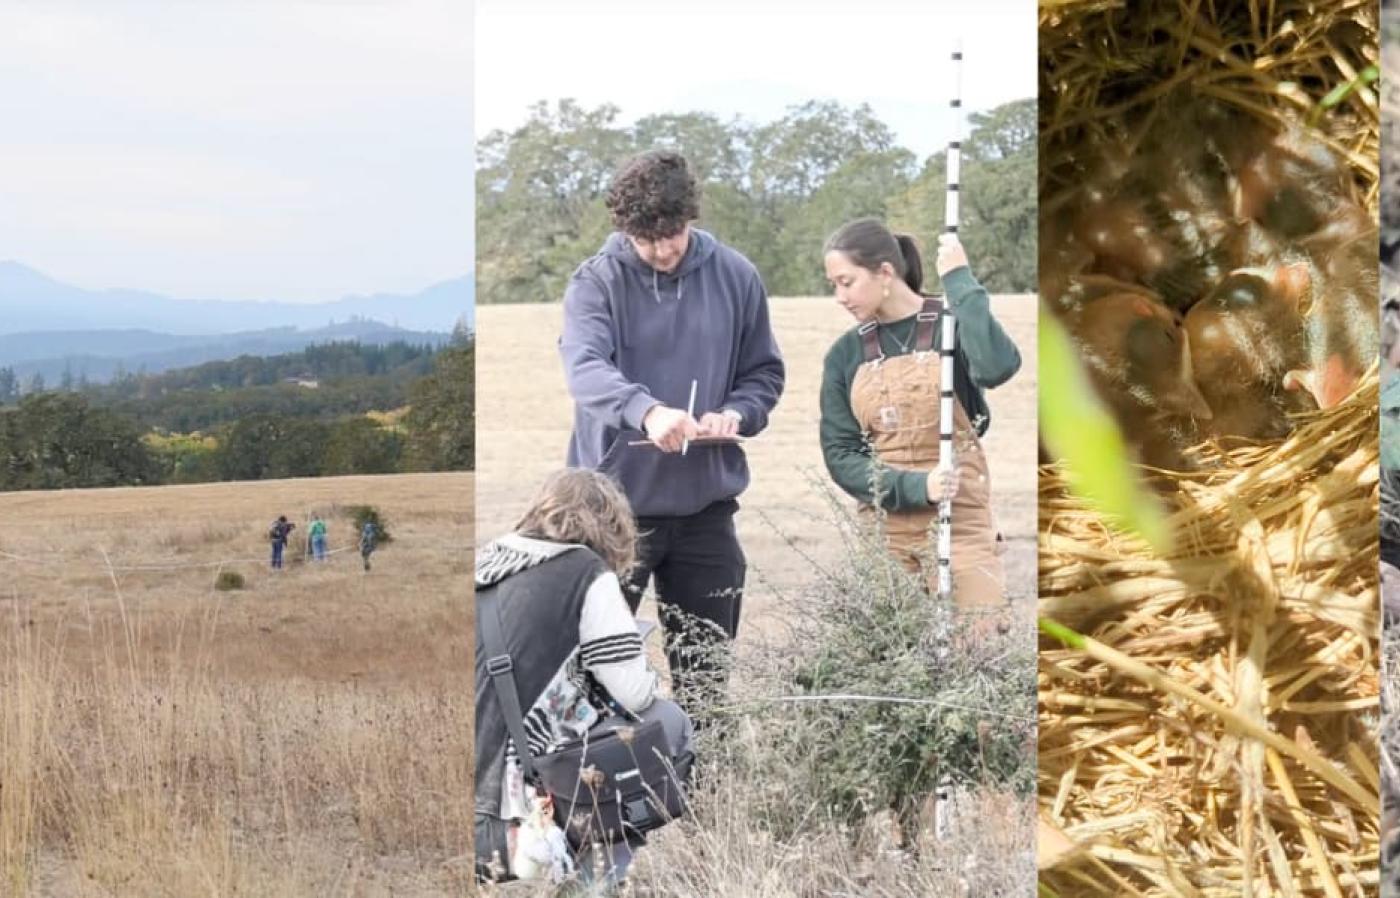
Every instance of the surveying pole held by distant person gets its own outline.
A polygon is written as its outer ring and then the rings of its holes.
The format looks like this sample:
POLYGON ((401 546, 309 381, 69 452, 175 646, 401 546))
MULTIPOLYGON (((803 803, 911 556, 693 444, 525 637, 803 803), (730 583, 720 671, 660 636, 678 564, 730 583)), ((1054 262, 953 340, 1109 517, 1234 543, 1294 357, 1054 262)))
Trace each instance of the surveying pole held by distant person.
POLYGON ((762 432, 784 388, 784 363, 770 327, 766 290, 755 267, 742 255, 691 223, 699 216, 698 188, 685 159, 673 151, 652 151, 629 159, 616 174, 606 199, 615 229, 595 255, 581 264, 566 287, 560 351, 575 411, 567 464, 600 471, 617 479, 632 506, 642 535, 637 567, 624 585, 634 612, 654 576, 677 697, 693 711, 698 688, 722 686, 721 662, 713 648, 735 638, 747 565, 734 524, 737 500, 749 483, 747 461, 737 439, 762 432), (714 632, 704 636, 685 620, 693 615, 713 625, 714 632), (654 445, 634 445, 642 435, 654 445))

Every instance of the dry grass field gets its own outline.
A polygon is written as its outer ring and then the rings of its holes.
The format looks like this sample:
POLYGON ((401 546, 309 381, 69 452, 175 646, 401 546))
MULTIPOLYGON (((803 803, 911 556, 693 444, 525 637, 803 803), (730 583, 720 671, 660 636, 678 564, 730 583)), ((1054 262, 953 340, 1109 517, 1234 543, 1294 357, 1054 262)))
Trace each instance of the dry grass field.
MULTIPOLYGON (((839 556, 840 543, 826 490, 835 490, 824 469, 817 437, 822 359, 833 340, 852 325, 849 316, 828 297, 772 299, 772 323, 789 371, 785 391, 766 432, 746 446, 753 482, 741 499, 740 536, 750 565, 743 626, 748 628, 781 622, 781 594, 801 588, 811 574, 811 559, 820 564, 839 556)), ((555 344, 563 321, 561 303, 512 306, 484 306, 478 309, 478 541, 486 541, 510 528, 536 484, 564 461, 572 413, 555 344)), ((1006 559, 1009 591, 1027 609, 1035 599, 1036 479, 1036 302, 1034 296, 994 296, 993 311, 1023 353, 1022 371, 1006 385, 987 394, 993 417, 987 445, 992 471, 996 515, 1009 543, 1006 559)), ((842 494, 841 505, 854 507, 842 494)))
MULTIPOLYGON (((357 477, 0 495, 0 826, 0 896, 446 896, 469 892, 470 664, 469 579, 474 482, 470 473, 357 477), (341 551, 320 565, 297 558, 280 573, 268 570, 266 529, 279 512, 298 522, 300 538, 312 510, 326 516, 333 550, 355 539, 345 508, 356 503, 376 506, 394 539, 377 552, 367 574, 354 550, 341 551), (214 590, 220 570, 243 574, 243 590, 214 590)), ((294 538, 288 556, 300 556, 305 541, 294 538)))

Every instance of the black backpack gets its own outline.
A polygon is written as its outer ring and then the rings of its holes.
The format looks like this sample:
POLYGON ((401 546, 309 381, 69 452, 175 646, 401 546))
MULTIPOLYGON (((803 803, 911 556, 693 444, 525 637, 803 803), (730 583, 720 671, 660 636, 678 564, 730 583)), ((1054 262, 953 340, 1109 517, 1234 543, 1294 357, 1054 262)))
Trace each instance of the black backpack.
MULTIPOLYGON (((524 716, 514 678, 511 656, 505 652, 498 597, 479 594, 481 605, 477 624, 488 656, 487 669, 528 786, 541 789, 552 795, 555 820, 576 852, 596 841, 611 843, 637 839, 683 815, 687 810, 685 789, 694 760, 693 754, 669 758, 663 724, 657 719, 570 743, 541 757, 532 756, 523 723, 524 716), (579 773, 589 769, 586 780, 579 773)), ((508 822, 482 813, 475 824, 476 871, 478 879, 504 881, 514 877, 508 869, 508 822)))

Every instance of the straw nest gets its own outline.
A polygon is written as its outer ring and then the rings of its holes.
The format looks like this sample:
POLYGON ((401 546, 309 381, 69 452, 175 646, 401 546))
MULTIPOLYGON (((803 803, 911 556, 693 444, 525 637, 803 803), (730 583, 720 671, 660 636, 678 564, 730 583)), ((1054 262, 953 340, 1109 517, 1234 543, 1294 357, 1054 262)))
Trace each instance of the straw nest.
MULTIPOLYGON (((1123 127, 1180 89, 1236 107, 1276 127, 1318 116, 1318 104, 1329 91, 1356 78, 1369 65, 1378 64, 1378 17, 1376 0, 1336 0, 1327 4, 1297 0, 1188 0, 1127 3, 1123 0, 1040 0, 1040 195, 1043 205, 1053 205, 1079 186, 1076 152, 1088 144, 1121 141, 1123 127)), ((1374 89, 1351 90, 1340 104, 1327 110, 1315 135, 1350 163, 1366 206, 1375 210, 1379 191, 1380 108, 1374 89)))
MULTIPOLYGON (((1230 451, 1201 446, 1212 470, 1178 477, 1169 496, 1176 547, 1165 559, 1134 538, 1113 531, 1068 492, 1056 467, 1041 469, 1040 614, 1095 638, 1092 646, 1072 648, 1045 637, 1040 652, 1040 809, 1079 847, 1052 859, 1043 884, 1060 895, 1373 895, 1379 879, 1378 636, 1378 375, 1372 371, 1349 401, 1303 418, 1285 442, 1230 451)), ((1320 98, 1376 61, 1377 14, 1375 2, 1133 3, 1041 0, 1041 209, 1074 189, 1073 147, 1118 138, 1126 124, 1181 88, 1216 99, 1278 126, 1316 116, 1320 98)), ((1379 107, 1373 90, 1360 87, 1320 116, 1317 135, 1350 162, 1358 196, 1374 214, 1379 186, 1379 107)))

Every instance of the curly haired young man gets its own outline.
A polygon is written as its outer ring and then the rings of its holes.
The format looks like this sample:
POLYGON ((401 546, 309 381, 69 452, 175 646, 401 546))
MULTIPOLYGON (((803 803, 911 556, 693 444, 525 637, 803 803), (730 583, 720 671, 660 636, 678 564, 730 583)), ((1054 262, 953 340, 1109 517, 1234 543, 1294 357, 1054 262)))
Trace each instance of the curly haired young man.
POLYGON ((770 327, 766 292, 756 268, 742 255, 691 223, 699 216, 698 188, 684 157, 672 151, 652 151, 628 160, 615 176, 606 200, 616 231, 574 273, 564 295, 564 324, 559 346, 576 412, 567 463, 607 473, 620 483, 635 512, 641 537, 637 566, 626 587, 634 613, 653 576, 666 632, 675 696, 693 711, 705 692, 722 686, 724 648, 737 633, 746 565, 735 528, 736 498, 749 484, 749 472, 742 447, 733 442, 689 443, 700 437, 752 436, 763 430, 784 386, 784 364, 770 327), (630 446, 640 435, 654 445, 630 446))

